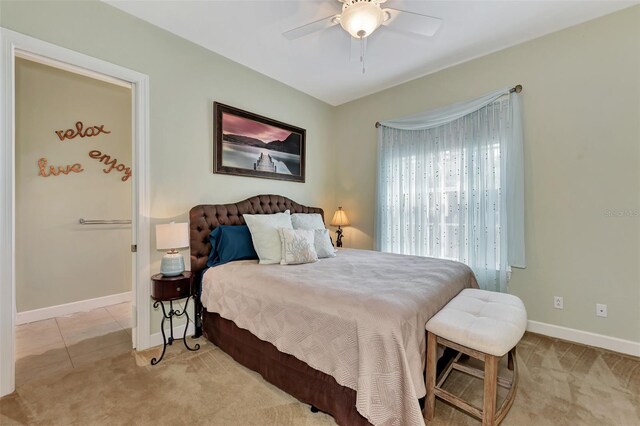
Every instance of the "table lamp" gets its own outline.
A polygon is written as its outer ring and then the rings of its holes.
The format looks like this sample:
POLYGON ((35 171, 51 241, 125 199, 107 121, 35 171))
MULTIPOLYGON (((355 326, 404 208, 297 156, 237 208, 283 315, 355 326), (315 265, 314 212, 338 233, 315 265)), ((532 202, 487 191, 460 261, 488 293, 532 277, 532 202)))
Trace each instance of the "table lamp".
POLYGON ((184 248, 189 246, 189 242, 188 223, 178 223, 172 222, 168 224, 160 224, 156 225, 156 244, 158 250, 168 250, 161 260, 161 273, 165 276, 176 276, 181 275, 185 268, 183 256, 176 250, 179 248, 184 248))
POLYGON ((345 212, 342 209, 342 207, 338 207, 338 210, 335 211, 333 218, 331 222, 331 226, 337 226, 338 228, 336 232, 337 236, 336 241, 336 247, 342 247, 342 236, 343 230, 342 232, 341 226, 349 226, 350 224, 345 212))

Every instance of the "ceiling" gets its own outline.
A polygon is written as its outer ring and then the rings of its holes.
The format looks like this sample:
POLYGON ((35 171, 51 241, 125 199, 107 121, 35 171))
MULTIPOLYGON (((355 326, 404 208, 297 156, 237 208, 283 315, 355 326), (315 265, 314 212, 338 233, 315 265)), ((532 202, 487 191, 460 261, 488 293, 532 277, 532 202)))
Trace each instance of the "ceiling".
POLYGON ((197 1, 172 1, 106 0, 113 6, 308 94, 332 105, 338 105, 462 62, 637 4, 637 1, 485 1, 426 1, 390 0, 383 6, 435 16, 445 20, 437 34, 430 38, 406 34, 382 26, 368 38, 366 54, 366 72, 363 76, 359 61, 350 59, 351 45, 349 36, 339 25, 292 41, 282 36, 283 32, 299 26, 340 12, 342 4, 335 0, 306 0, 273 1, 269 0, 197 1))

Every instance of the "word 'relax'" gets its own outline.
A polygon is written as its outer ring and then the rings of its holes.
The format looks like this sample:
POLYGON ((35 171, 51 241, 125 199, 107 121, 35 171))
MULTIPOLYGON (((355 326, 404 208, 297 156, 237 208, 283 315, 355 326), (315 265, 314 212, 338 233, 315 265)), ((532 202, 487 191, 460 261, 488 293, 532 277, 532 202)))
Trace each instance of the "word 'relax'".
POLYGON ((75 122, 75 129, 59 130, 55 132, 61 141, 63 141, 66 139, 73 139, 79 136, 82 138, 89 137, 93 137, 103 133, 108 134, 112 131, 105 130, 103 125, 90 126, 84 129, 84 125, 81 121, 75 122))

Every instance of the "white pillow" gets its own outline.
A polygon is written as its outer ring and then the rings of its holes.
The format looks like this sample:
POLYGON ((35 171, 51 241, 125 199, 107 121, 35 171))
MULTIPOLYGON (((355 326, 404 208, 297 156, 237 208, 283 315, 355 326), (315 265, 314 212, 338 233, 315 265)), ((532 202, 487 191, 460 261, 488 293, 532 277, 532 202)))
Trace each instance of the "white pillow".
POLYGON ((293 229, 305 229, 310 230, 321 229, 325 229, 325 225, 321 215, 317 213, 311 214, 297 213, 291 214, 291 218, 293 229))
POLYGON ((260 214, 256 215, 248 214, 243 215, 246 224, 250 231, 254 247, 258 255, 260 264, 278 264, 282 259, 282 251, 280 238, 278 230, 280 228, 292 229, 292 226, 289 209, 283 213, 269 214, 260 214))
POLYGON ((329 231, 326 229, 315 229, 314 232, 314 243, 315 249, 319 258, 327 258, 336 256, 336 251, 332 244, 329 234, 329 231))
POLYGON ((314 245, 319 258, 336 257, 336 251, 333 246, 330 238, 329 233, 326 229, 321 215, 316 213, 312 214, 294 213, 291 217, 293 228, 297 230, 299 229, 314 230, 315 231, 315 240, 314 245))
POLYGON ((297 230, 281 228, 279 230, 281 245, 281 264, 288 265, 311 263, 318 261, 318 257, 314 245, 314 230, 297 230))

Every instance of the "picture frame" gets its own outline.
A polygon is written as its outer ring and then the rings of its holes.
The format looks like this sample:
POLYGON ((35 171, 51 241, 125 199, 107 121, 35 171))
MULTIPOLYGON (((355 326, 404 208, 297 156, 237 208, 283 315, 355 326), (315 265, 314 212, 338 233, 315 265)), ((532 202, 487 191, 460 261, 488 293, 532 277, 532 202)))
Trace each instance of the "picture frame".
POLYGON ((263 178, 299 182, 305 182, 306 130, 295 126, 214 101, 214 173, 263 178))

